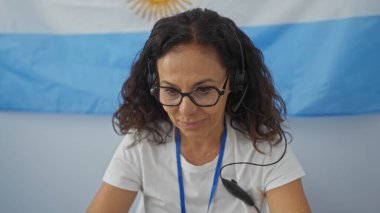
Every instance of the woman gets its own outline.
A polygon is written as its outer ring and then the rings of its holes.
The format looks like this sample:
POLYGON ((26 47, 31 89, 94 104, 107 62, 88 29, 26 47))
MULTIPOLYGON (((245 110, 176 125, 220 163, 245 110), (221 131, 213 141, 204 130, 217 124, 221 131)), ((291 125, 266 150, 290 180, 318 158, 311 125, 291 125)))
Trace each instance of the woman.
POLYGON ((114 125, 126 136, 116 151, 103 178, 104 182, 89 207, 88 212, 127 212, 139 191, 144 195, 139 205, 147 212, 272 212, 311 212, 302 188, 301 177, 305 174, 290 149, 286 149, 287 138, 281 124, 284 120, 285 108, 284 102, 275 91, 269 71, 264 64, 262 54, 245 34, 229 19, 209 10, 194 9, 177 15, 159 20, 154 26, 150 36, 132 68, 130 76, 123 86, 122 93, 124 101, 114 116, 114 125))

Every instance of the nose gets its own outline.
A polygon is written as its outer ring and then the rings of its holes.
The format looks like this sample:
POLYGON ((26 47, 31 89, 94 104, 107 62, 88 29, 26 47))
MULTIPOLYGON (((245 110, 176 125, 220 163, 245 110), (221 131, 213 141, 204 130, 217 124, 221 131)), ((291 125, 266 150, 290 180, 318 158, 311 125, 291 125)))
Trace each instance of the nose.
POLYGON ((186 97, 183 97, 181 104, 179 106, 179 111, 185 115, 190 115, 196 112, 198 108, 198 106, 193 103, 190 98, 185 96, 186 97))

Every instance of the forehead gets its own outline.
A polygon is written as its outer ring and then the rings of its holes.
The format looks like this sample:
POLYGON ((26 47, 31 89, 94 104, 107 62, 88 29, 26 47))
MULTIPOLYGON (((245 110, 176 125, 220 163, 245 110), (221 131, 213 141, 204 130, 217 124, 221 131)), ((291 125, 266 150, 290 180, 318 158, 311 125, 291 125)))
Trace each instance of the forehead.
POLYGON ((160 80, 169 80, 178 81, 178 78, 182 78, 198 80, 204 78, 209 78, 218 79, 221 77, 225 76, 226 70, 223 66, 221 62, 220 58, 216 50, 211 46, 207 46, 191 43, 189 44, 184 44, 178 45, 174 47, 170 50, 163 56, 157 60, 157 64, 158 72, 160 80))

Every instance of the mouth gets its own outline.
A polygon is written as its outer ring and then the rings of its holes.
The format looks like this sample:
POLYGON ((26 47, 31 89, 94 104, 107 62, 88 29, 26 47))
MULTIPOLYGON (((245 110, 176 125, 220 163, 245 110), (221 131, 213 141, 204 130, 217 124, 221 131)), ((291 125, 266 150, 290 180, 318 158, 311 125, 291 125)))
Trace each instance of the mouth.
POLYGON ((182 128, 188 130, 193 130, 197 129, 201 127, 204 121, 205 120, 200 120, 198 121, 193 121, 189 122, 185 121, 180 121, 179 123, 182 128))

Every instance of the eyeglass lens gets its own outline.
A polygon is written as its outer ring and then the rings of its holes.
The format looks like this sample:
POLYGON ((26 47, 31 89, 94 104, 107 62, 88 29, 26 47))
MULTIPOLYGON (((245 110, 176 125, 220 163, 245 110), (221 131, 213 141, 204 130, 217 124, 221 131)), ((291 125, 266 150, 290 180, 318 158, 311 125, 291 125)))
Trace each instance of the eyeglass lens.
POLYGON ((212 87, 201 87, 194 90, 189 93, 182 93, 178 90, 174 88, 168 87, 158 87, 160 88, 156 88, 159 90, 158 95, 159 100, 162 104, 175 106, 180 104, 184 96, 188 96, 194 103, 194 104, 202 106, 215 105, 218 100, 220 95, 217 89, 212 87))

